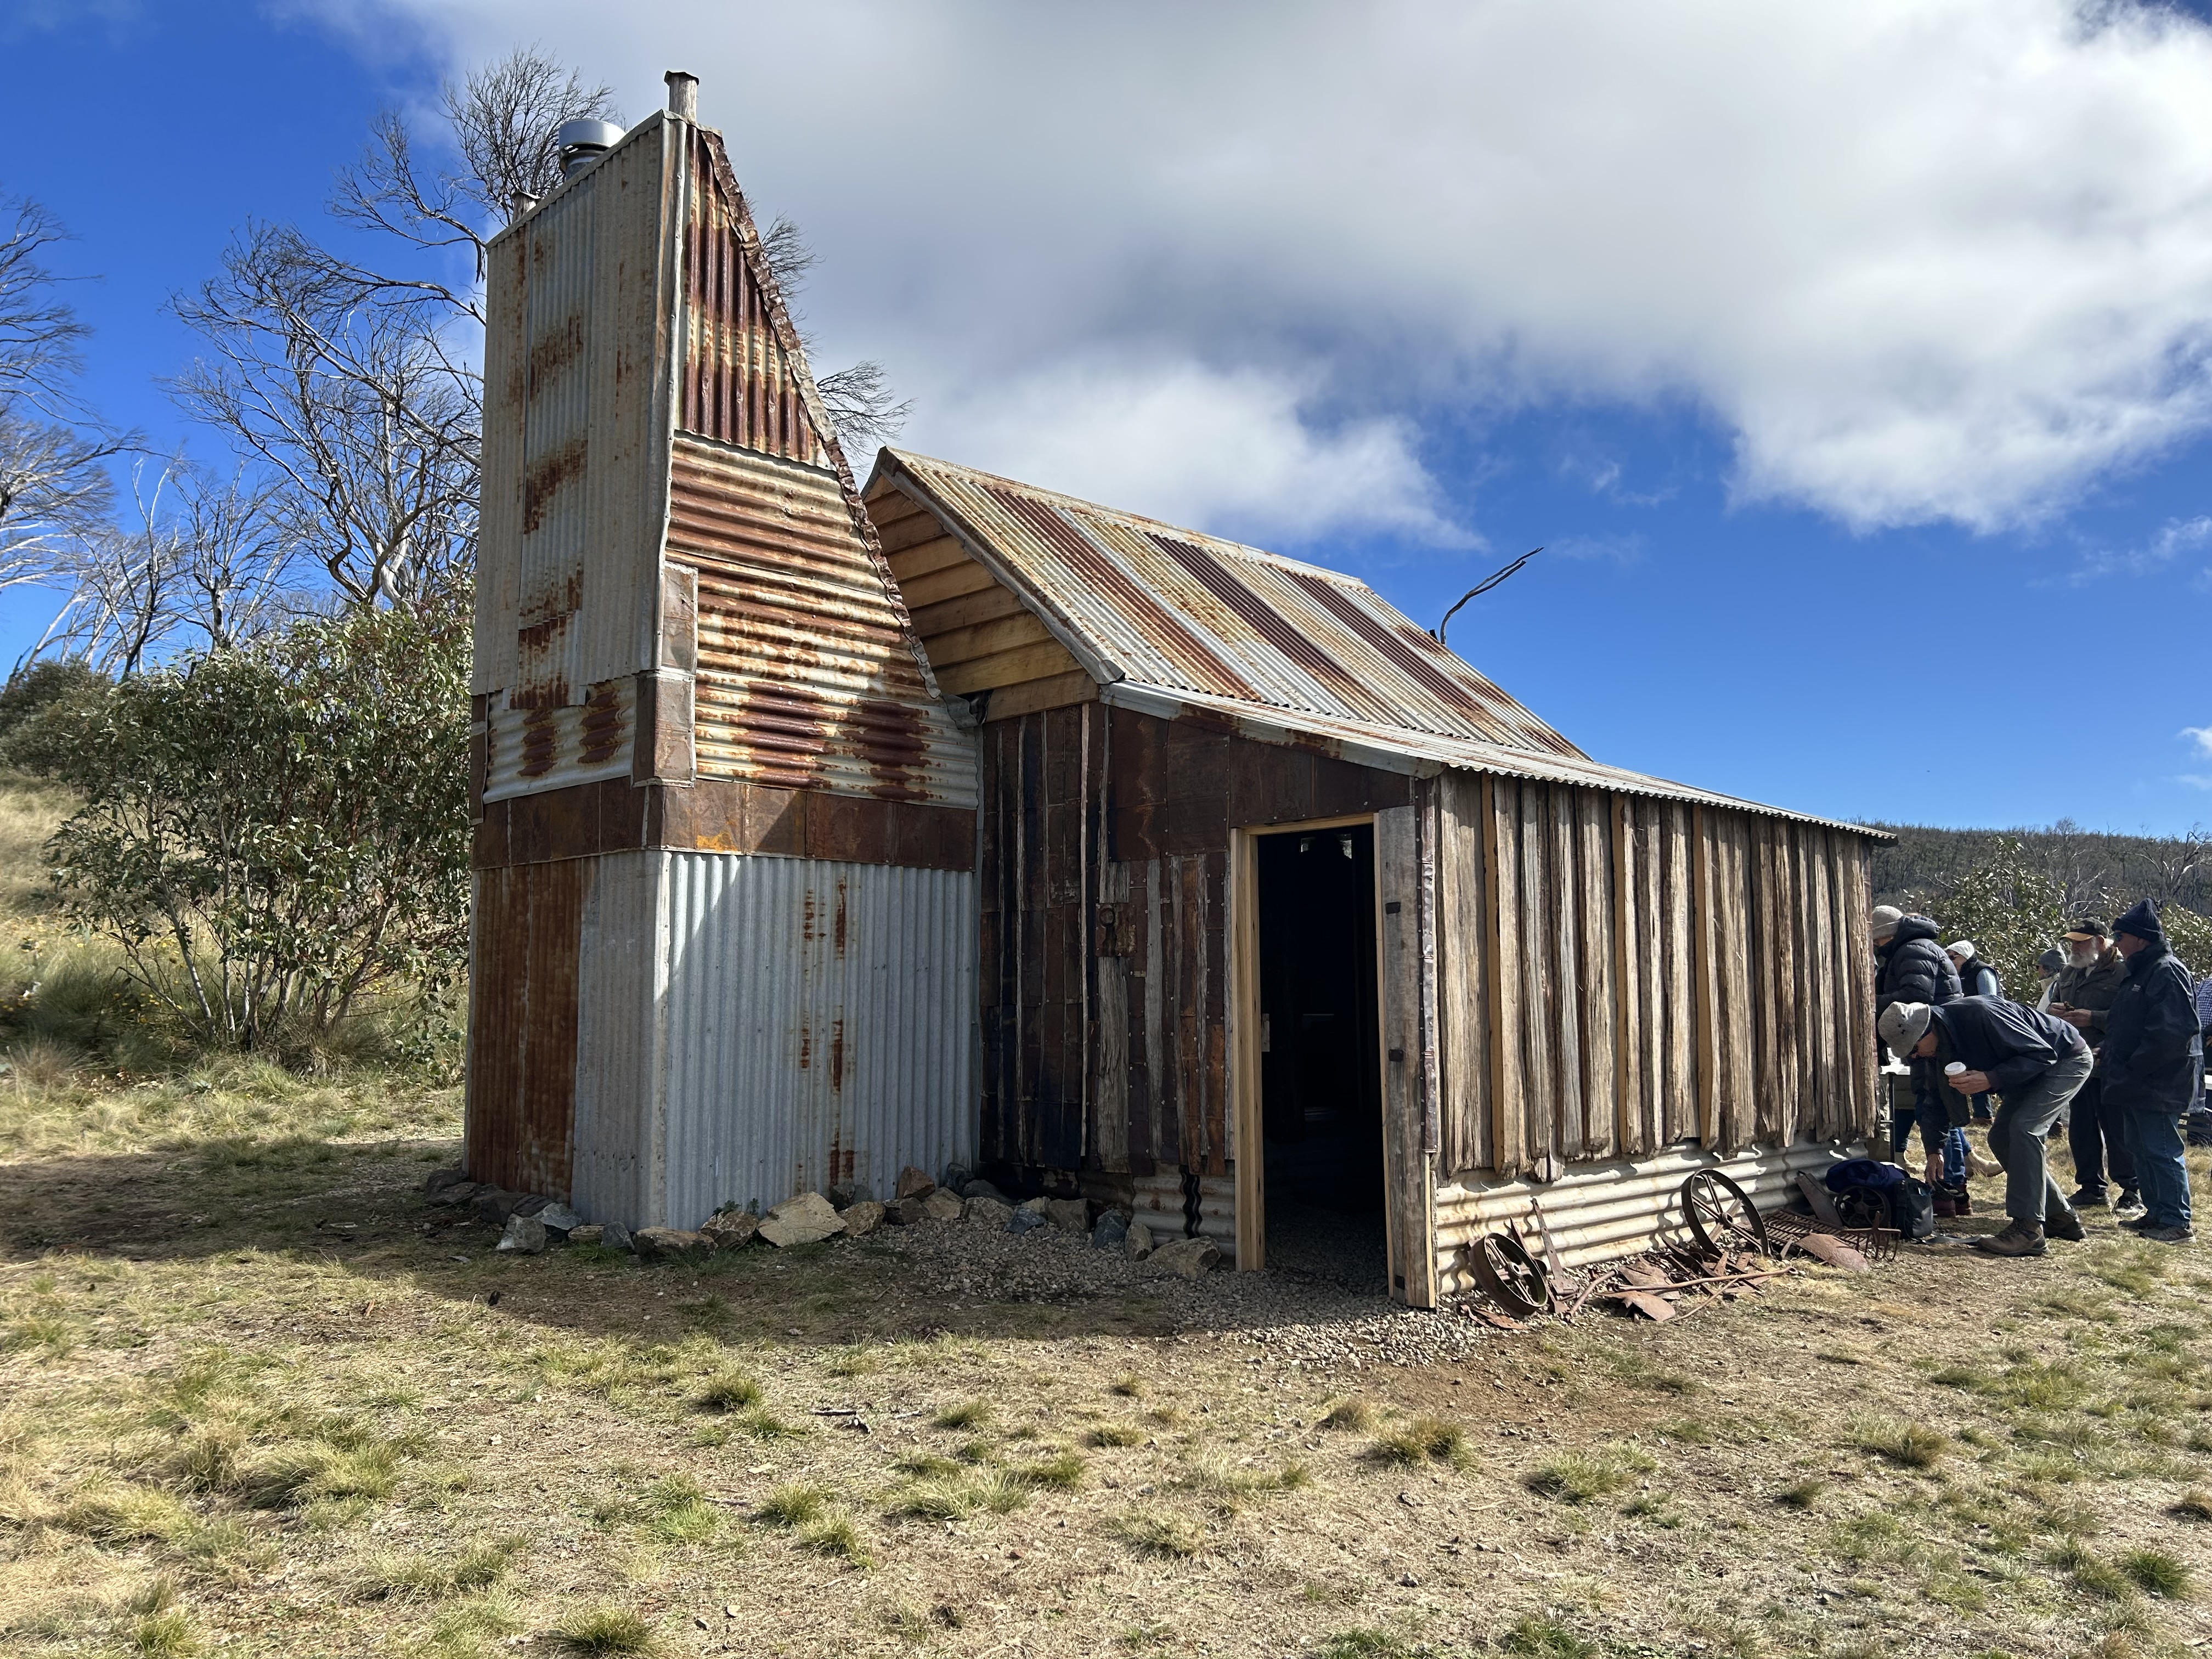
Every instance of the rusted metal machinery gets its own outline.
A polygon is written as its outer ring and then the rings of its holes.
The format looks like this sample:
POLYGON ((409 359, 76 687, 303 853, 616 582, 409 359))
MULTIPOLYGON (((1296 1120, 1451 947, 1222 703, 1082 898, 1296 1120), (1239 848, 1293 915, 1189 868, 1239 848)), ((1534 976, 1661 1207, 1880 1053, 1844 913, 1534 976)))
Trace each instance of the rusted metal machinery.
MULTIPOLYGON (((1679 1224, 1651 1249, 1577 1275, 1553 1262, 1551 1267, 1513 1231, 1489 1232, 1467 1249, 1465 1267, 1493 1307, 1467 1304, 1470 1314, 1505 1329, 1547 1312, 1570 1320, 1594 1301, 1657 1321, 1670 1319, 1702 1304, 1759 1291, 1769 1279, 1795 1271, 1793 1258, 1802 1255, 1851 1271, 1868 1271, 1869 1261, 1893 1255, 1899 1236, 1891 1230, 1845 1225, 1832 1218, 1780 1211, 1765 1216, 1739 1185, 1720 1171, 1701 1169, 1683 1180, 1675 1197, 1679 1224)), ((1557 1255, 1546 1238, 1544 1254, 1557 1255)))

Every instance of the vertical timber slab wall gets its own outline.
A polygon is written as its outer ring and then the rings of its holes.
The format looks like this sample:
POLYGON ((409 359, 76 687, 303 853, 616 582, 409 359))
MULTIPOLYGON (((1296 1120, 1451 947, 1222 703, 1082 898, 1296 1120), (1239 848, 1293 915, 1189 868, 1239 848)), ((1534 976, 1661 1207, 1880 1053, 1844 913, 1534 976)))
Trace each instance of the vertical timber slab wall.
POLYGON ((1199 1207, 1228 1241, 1235 1144, 1229 1116, 1230 831, 1405 805, 1410 780, 1304 750, 1247 742, 1217 723, 1188 715, 1171 720, 1088 702, 986 721, 981 735, 981 1158, 1012 1173, 1200 1182, 1199 1207))
MULTIPOLYGON (((1443 1054, 1438 1194, 1440 1269, 1450 1283, 1470 1226, 1545 1206, 1550 1183, 1596 1178, 1607 1196, 1595 1238, 1617 1254, 1648 1239, 1679 1180, 1644 1182, 1636 1172, 1680 1157, 1685 1142, 1706 1162, 1769 1158, 1780 1150, 1856 1141, 1871 1133, 1875 1119, 1868 963, 1869 841, 1849 831, 1751 813, 1501 777, 1449 773, 1439 781, 1439 1004, 1443 1054)), ((1587 1205, 1595 1188, 1560 1187, 1558 1202, 1587 1205)))

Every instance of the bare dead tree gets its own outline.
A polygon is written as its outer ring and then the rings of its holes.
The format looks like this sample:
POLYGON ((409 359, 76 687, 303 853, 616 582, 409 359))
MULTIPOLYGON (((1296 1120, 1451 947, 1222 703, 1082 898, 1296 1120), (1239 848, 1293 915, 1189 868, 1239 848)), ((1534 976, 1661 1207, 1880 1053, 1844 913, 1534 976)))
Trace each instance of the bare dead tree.
POLYGON ((2176 898, 2197 884, 2203 873, 2212 867, 2212 833, 2198 823, 2180 836, 2160 838, 2154 842, 2148 859, 2151 890, 2148 896, 2163 903, 2176 898))
POLYGON ((0 587, 49 580, 56 562, 72 542, 106 520, 112 490, 103 463, 129 446, 129 437, 100 429, 74 395, 73 382, 82 368, 81 346, 89 332, 58 291, 59 281, 47 268, 41 255, 66 234, 52 216, 33 202, 0 200, 0 587))
MULTIPOLYGON (((850 367, 817 376, 816 384, 824 408, 842 441, 867 449, 888 441, 902 430, 913 409, 912 400, 898 398, 880 362, 866 359, 850 367)), ((779 215, 760 238, 760 252, 791 311, 793 323, 811 360, 816 353, 816 340, 793 301, 819 259, 796 224, 787 217, 779 215)))
MULTIPOLYGON (((467 248, 477 281, 483 278, 488 240, 508 222, 515 194, 547 195, 561 181, 556 133, 561 124, 575 118, 615 118, 611 88, 592 87, 538 48, 521 48, 443 90, 443 104, 464 166, 458 172, 426 168, 420 161, 406 119, 395 110, 380 112, 374 123, 372 141, 356 166, 340 173, 331 210, 342 221, 393 235, 426 252, 467 248)), ((480 299, 473 289, 437 288, 439 298, 483 323, 480 299)))
POLYGON ((171 384, 180 402, 270 471, 270 514, 302 559, 313 559, 347 603, 408 607, 465 580, 473 565, 481 410, 480 380, 447 341, 452 319, 412 285, 390 283, 343 266, 289 226, 252 226, 230 249, 222 275, 173 303, 177 313, 214 348, 171 384))
POLYGON ((134 523, 106 520, 70 540, 55 561, 50 580, 67 585, 69 596, 32 654, 77 658, 105 675, 124 678, 138 672, 174 627, 183 549, 164 500, 181 465, 176 459, 154 465, 142 459, 133 469, 131 493, 134 523))

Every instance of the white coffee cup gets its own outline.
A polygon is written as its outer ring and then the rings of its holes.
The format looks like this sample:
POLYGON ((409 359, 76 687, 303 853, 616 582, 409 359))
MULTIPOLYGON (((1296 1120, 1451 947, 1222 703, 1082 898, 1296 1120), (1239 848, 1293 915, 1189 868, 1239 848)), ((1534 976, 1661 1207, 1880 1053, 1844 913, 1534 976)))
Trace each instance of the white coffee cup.
POLYGON ((1947 1064, 1944 1069, 1947 1076, 1956 1076, 1963 1073, 1969 1069, 1965 1063, 1954 1060, 1947 1064))

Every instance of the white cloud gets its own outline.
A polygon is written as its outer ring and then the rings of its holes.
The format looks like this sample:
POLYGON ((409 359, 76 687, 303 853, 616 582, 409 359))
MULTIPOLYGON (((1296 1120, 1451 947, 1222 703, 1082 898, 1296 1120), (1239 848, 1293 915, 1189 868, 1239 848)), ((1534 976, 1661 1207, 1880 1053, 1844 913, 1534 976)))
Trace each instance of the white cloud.
POLYGON ((2068 580, 2075 586, 2110 574, 2145 575, 2162 570, 2179 558, 2212 549, 2212 516, 2198 516, 2189 520, 2170 520, 2143 546, 2118 550, 2102 550, 2091 552, 2068 580))
MULTIPOLYGON (((322 13, 368 35, 411 18, 456 64, 534 40, 618 84, 634 110, 656 99, 662 68, 693 69, 749 189, 805 225, 824 258, 811 307, 835 352, 882 356, 927 412, 915 435, 967 458, 994 443, 1206 514, 1244 510, 1260 492, 1223 474, 1254 462, 1275 483, 1348 456, 1384 483, 1374 519, 1415 534, 1427 509, 1406 422, 1474 406, 1688 399, 1735 434, 1738 495, 1809 504, 1859 528, 1944 520, 1989 529, 2063 508, 2096 477, 2212 425, 2212 28, 2166 10, 2059 0, 1388 0, 1358 7, 1309 0, 1045 8, 1004 0, 820 0, 804 7, 667 0, 652 9, 554 0, 323 0, 322 13), (1147 423, 1229 420, 1212 470, 1147 423)), ((1293 524, 1347 523, 1363 510, 1341 484, 1298 488, 1281 506, 1293 524)))
POLYGON ((2184 728, 2180 735, 2193 741, 2206 759, 2212 759, 2212 726, 2200 728, 2184 728))
POLYGON ((1313 388, 1261 370, 1213 372, 1188 362, 1100 357, 1055 362, 956 393, 956 399, 925 410, 900 443, 1171 522, 1197 523, 1249 539, 1301 538, 1345 527, 1386 527, 1433 544, 1471 541, 1437 515, 1434 484, 1415 457, 1406 422, 1373 417, 1326 429, 1303 414, 1313 388))

